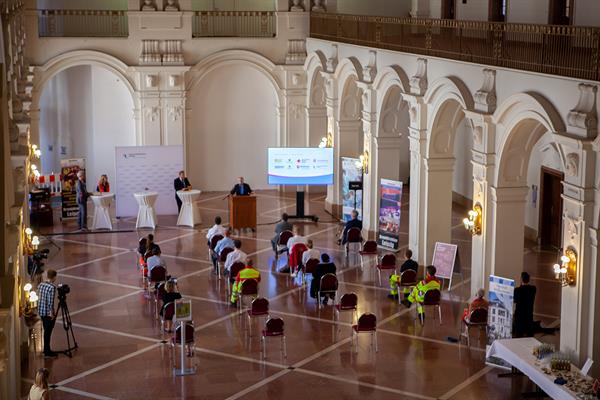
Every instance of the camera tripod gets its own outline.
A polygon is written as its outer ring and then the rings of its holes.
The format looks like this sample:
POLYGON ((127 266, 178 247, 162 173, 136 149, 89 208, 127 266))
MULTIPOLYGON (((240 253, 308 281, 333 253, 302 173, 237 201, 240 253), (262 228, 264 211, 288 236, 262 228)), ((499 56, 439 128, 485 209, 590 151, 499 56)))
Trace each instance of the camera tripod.
POLYGON ((77 349, 78 347, 73 331, 71 319, 66 300, 66 294, 59 294, 58 310, 60 310, 63 327, 65 331, 67 339, 67 349, 59 352, 66 355, 71 359, 73 350, 77 349), (73 342, 71 345, 71 341, 73 342))

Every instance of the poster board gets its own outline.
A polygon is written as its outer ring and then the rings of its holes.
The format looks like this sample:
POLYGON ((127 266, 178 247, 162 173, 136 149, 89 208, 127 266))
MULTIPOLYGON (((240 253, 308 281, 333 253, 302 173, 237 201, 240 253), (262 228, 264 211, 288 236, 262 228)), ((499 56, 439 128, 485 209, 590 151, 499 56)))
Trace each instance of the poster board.
POLYGON ((127 217, 136 216, 138 212, 138 205, 133 194, 139 192, 152 191, 159 193, 155 206, 156 214, 161 215, 177 215, 178 211, 175 198, 174 181, 177 177, 179 171, 184 169, 183 156, 183 146, 139 146, 115 147, 116 173, 116 217, 127 217))
POLYGON ((454 244, 443 243, 441 242, 436 242, 435 244, 432 262, 436 269, 436 276, 439 278, 447 279, 451 280, 453 275, 458 252, 458 246, 454 244))
MULTIPOLYGON (((495 340, 512 338, 513 307, 514 299, 515 280, 490 275, 489 280, 489 289, 488 296, 489 302, 488 313, 487 336, 488 339, 487 346, 488 351, 491 345, 495 340)), ((510 369, 510 365, 498 358, 494 357, 486 357, 486 364, 504 368, 510 369)))
POLYGON ((192 321, 192 304, 191 300, 181 299, 183 300, 175 300, 175 310, 174 321, 192 321))
POLYGON ((62 181, 61 199, 62 205, 62 211, 61 215, 62 219, 75 218, 78 216, 78 208, 76 194, 76 190, 77 174, 80 170, 85 172, 85 158, 72 158, 70 159, 61 159, 60 161, 62 181))
POLYGON ((380 246, 394 250, 398 250, 399 246, 400 225, 401 217, 401 203, 403 184, 402 182, 384 179, 380 179, 380 202, 378 226, 378 243, 380 246))
POLYGON ((362 214, 363 194, 363 190, 349 190, 350 182, 363 180, 362 168, 356 165, 361 161, 357 158, 341 157, 342 167, 342 194, 343 216, 343 221, 346 222, 352 219, 351 214, 352 210, 355 208, 354 203, 354 197, 356 194, 356 209, 360 215, 359 219, 363 219, 362 214))

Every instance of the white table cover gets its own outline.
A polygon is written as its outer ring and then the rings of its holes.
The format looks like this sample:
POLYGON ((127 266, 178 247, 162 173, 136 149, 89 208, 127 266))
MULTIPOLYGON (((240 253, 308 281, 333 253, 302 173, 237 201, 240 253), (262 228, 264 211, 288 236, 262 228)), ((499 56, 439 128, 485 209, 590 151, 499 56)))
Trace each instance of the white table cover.
POLYGON ((91 198, 94 205, 94 212, 92 230, 103 229, 113 230, 112 221, 110 215, 110 206, 115 196, 112 192, 107 194, 93 195, 92 194, 91 198))
POLYGON ((139 207, 136 225, 136 228, 155 228, 158 222, 154 207, 156 201, 158 196, 158 192, 140 192, 138 193, 134 193, 134 197, 138 203, 139 207))
POLYGON ((199 207, 197 202, 201 193, 201 190, 189 190, 187 191, 181 190, 176 192, 178 196, 182 202, 182 206, 178 217, 177 224, 179 226, 186 226, 193 227, 197 225, 202 223, 201 218, 199 207))
MULTIPOLYGON (((533 354, 533 348, 541 343, 536 338, 519 338, 517 339, 509 339, 495 340, 487 351, 487 357, 492 356, 497 357, 505 361, 526 375, 542 390, 553 399, 560 400, 564 400, 577 399, 576 394, 568 389, 563 385, 554 384, 555 376, 545 374, 539 366, 535 365, 537 359, 533 354)), ((572 370, 577 369, 572 365, 572 370)))

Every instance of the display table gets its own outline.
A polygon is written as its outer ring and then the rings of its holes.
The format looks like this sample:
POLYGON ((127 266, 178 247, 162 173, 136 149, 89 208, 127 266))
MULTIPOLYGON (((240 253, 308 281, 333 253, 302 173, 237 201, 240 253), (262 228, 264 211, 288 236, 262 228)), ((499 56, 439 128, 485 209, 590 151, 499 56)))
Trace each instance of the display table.
POLYGON ((113 228, 111 219, 110 214, 110 207, 115 196, 113 193, 109 193, 105 194, 94 195, 90 196, 94 205, 95 210, 94 211, 92 230, 105 229, 112 230, 113 228))
POLYGON ((186 226, 193 227, 201 223, 201 217, 199 208, 197 202, 201 193, 200 190, 181 190, 176 192, 177 196, 179 197, 182 202, 182 206, 178 216, 177 225, 180 226, 186 226))
POLYGON ((134 193, 134 197, 138 203, 139 207, 136 225, 136 228, 152 228, 154 229, 157 225, 157 219, 154 207, 154 205, 158 196, 158 192, 140 192, 138 193, 134 193))
MULTIPOLYGON (((542 390, 553 399, 561 400, 576 399, 576 394, 565 387, 554 383, 555 376, 546 374, 540 369, 539 361, 533 354, 533 348, 541 344, 536 338, 520 338, 518 339, 509 339, 495 340, 492 344, 487 352, 488 357, 493 356, 502 359, 523 373, 542 390)), ((573 365, 572 370, 577 369, 573 365)))

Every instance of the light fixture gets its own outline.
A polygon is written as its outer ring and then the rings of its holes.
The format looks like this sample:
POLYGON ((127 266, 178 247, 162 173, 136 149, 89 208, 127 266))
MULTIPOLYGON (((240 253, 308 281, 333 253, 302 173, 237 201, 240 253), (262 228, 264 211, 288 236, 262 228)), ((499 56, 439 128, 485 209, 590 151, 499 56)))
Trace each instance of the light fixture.
POLYGON ((31 236, 33 232, 31 228, 30 227, 26 227, 28 228, 25 228, 25 233, 29 239, 30 237, 31 239, 31 236))
POLYGON ((473 209, 468 211, 468 217, 463 219, 464 226, 473 236, 477 235, 481 235, 482 231, 482 206, 478 203, 473 205, 473 209))
POLYGON ((31 291, 29 294, 29 304, 30 308, 34 308, 37 307, 37 303, 39 299, 37 294, 35 291, 31 291))
POLYGON ((330 133, 328 133, 327 136, 323 137, 322 138, 320 143, 318 147, 321 148, 329 148, 333 147, 333 135, 330 133))
POLYGON ((27 293, 28 293, 32 290, 32 286, 31 283, 28 283, 24 285, 23 290, 27 293))
POLYGON ((41 156, 41 151, 36 144, 31 144, 30 147, 30 159, 34 159, 35 158, 39 159, 41 156))
POLYGON ((356 164, 357 167, 362 169, 362 170, 364 174, 368 174, 369 173, 368 169, 369 165, 369 153, 366 149, 359 157, 359 161, 356 164))
POLYGON ((32 245, 34 250, 37 250, 40 243, 38 236, 33 236, 31 242, 32 245))
POLYGON ((560 258, 560 264, 553 264, 553 270, 555 275, 555 279, 559 280, 563 286, 571 286, 575 285, 576 281, 577 263, 577 254, 574 249, 568 248, 560 258))

